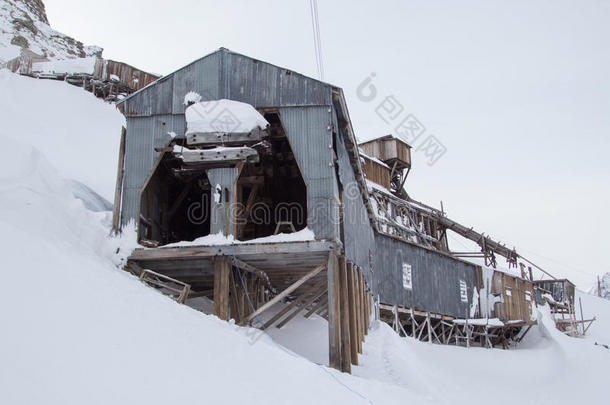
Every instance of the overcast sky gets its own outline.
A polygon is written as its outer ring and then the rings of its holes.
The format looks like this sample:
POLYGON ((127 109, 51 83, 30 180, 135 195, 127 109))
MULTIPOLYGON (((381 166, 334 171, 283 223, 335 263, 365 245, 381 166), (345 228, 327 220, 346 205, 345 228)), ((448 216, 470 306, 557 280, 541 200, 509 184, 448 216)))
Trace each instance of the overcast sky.
MULTIPOLYGON (((427 129, 414 145, 413 168, 406 183, 410 196, 438 207, 441 200, 450 217, 517 248, 518 252, 561 277, 568 276, 582 288, 592 287, 597 273, 610 271, 608 259, 610 216, 607 211, 610 201, 610 76, 610 2, 606 1, 346 1, 319 1, 319 13, 325 80, 344 89, 356 133, 361 140, 392 132, 397 121, 384 122, 375 109, 389 95, 405 109, 397 119, 412 113, 427 129), (427 155, 414 149, 431 134, 448 150, 434 165, 427 165, 427 155), (373 72, 377 97, 368 103, 357 96, 357 86, 373 72)), ((167 74, 218 48, 223 47, 315 77, 316 69, 309 1, 202 1, 106 0, 102 3, 82 0, 44 0, 51 26, 86 43, 104 47, 104 56, 156 73, 167 74)), ((464 250, 460 242, 449 239, 451 249, 464 250)))

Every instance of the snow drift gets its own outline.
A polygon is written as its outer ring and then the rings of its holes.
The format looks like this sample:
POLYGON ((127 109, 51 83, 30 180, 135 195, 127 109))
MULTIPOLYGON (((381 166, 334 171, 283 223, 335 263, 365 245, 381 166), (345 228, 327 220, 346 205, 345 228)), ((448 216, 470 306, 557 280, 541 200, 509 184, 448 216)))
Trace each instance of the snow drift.
POLYGON ((0 296, 0 404, 160 403, 199 402, 213 403, 480 404, 546 403, 565 404, 603 402, 610 351, 597 343, 610 343, 610 304, 605 300, 581 293, 585 315, 599 317, 585 339, 570 338, 557 331, 544 307, 538 314, 540 322, 517 349, 507 351, 432 345, 396 335, 387 325, 375 322, 366 339, 359 366, 353 368, 353 377, 317 364, 326 362, 326 324, 322 318, 296 319, 289 326, 260 335, 255 330, 238 327, 175 302, 139 282, 136 278, 116 267, 135 246, 135 229, 130 225, 120 238, 108 238, 110 213, 89 211, 82 200, 76 199, 65 178, 77 179, 105 197, 110 197, 115 176, 117 145, 122 121, 113 108, 80 89, 57 82, 44 82, 0 72, 0 108, 3 124, 0 136, 6 152, 0 162, 0 218, 3 292, 0 296))

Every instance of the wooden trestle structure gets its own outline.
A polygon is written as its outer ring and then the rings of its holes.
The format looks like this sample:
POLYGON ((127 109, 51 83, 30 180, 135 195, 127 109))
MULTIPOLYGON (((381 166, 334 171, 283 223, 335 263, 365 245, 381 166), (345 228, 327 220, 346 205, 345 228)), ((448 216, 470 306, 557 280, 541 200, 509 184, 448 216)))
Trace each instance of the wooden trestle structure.
POLYGON ((520 342, 530 329, 532 325, 522 321, 497 324, 479 320, 457 319, 453 317, 409 308, 400 307, 396 305, 379 304, 379 318, 392 326, 395 332, 401 336, 409 336, 425 342, 469 347, 476 346, 491 348, 500 347, 507 350, 512 344, 520 342))
POLYGON ((362 344, 369 329, 372 297, 361 269, 343 258, 340 246, 328 241, 300 241, 275 243, 241 243, 233 245, 205 246, 188 246, 136 249, 129 258, 126 268, 157 288, 179 293, 179 301, 184 302, 191 298, 206 296, 213 298, 215 315, 224 320, 234 319, 238 324, 256 327, 263 330, 272 326, 281 328, 304 310, 306 318, 316 313, 328 319, 329 347, 329 366, 345 372, 351 372, 351 364, 358 365, 358 354, 362 352, 362 344), (282 300, 290 303, 270 318, 267 311, 282 300), (164 288, 163 279, 170 280, 174 287, 164 288))

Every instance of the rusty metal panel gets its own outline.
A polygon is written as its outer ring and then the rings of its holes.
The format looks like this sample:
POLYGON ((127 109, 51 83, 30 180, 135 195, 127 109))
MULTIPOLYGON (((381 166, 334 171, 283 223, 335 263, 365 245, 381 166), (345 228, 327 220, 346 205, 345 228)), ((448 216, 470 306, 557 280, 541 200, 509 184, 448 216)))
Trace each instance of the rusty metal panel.
POLYGON ((314 233, 317 239, 337 239, 339 235, 339 221, 338 192, 333 157, 331 122, 331 106, 302 106, 304 107, 280 108, 280 115, 285 128, 287 137, 304 179, 307 188, 308 226, 314 233))

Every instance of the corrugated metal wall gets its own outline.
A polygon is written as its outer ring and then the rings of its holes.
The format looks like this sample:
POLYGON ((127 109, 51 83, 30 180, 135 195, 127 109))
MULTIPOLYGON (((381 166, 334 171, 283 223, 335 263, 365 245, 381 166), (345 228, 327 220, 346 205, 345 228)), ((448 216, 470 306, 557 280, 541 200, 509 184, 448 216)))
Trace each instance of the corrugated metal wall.
POLYGON ((307 200, 308 226, 314 233, 317 239, 339 239, 339 222, 338 191, 334 167, 331 125, 331 106, 307 106, 302 107, 280 108, 280 116, 285 128, 286 134, 304 179, 307 189, 307 200))
POLYGON ((344 246, 346 258, 363 269, 365 277, 369 286, 373 289, 373 293, 376 294, 375 285, 372 281, 374 270, 371 268, 373 253, 375 249, 375 241, 374 232, 371 225, 365 205, 352 169, 347 151, 341 136, 337 136, 337 150, 339 169, 339 178, 343 187, 342 202, 343 206, 344 228, 344 246))
POLYGON ((210 233, 215 234, 221 232, 225 235, 229 235, 233 234, 233 213, 231 209, 235 196, 235 184, 238 174, 238 168, 217 168, 207 170, 207 175, 210 182, 212 192, 210 233), (216 186, 220 187, 220 193, 218 196, 219 201, 215 201, 216 186))
POLYGON ((470 308, 473 298, 473 292, 477 287, 477 269, 475 265, 456 260, 436 252, 431 251, 382 235, 375 235, 375 242, 374 269, 376 286, 381 302, 400 305, 437 313, 463 318, 470 316, 470 308), (408 289, 403 286, 403 263, 411 265, 412 289, 408 289), (460 288, 460 280, 466 285, 466 303, 462 300, 460 288))
POLYGON ((127 123, 124 190, 121 218, 123 224, 137 216, 140 190, 158 155, 154 147, 163 146, 168 139, 167 132, 172 131, 181 136, 185 132, 184 96, 192 90, 201 95, 203 100, 226 98, 249 103, 256 107, 311 106, 284 113, 291 126, 289 138, 295 154, 301 154, 301 170, 309 181, 308 188, 308 214, 312 214, 313 230, 318 238, 334 238, 338 236, 338 207, 334 198, 337 192, 333 168, 328 165, 332 162, 332 150, 327 147, 331 142, 329 127, 330 123, 331 86, 291 71, 226 50, 221 49, 194 62, 167 76, 129 97, 123 102, 127 123), (325 136, 322 143, 312 141, 325 136))
POLYGON ((125 171, 123 189, 121 213, 121 223, 124 224, 137 217, 140 194, 143 185, 159 155, 153 148, 164 146, 170 138, 167 132, 174 132, 179 135, 184 133, 185 124, 183 115, 160 115, 145 117, 127 117, 127 123, 125 151, 125 171))

